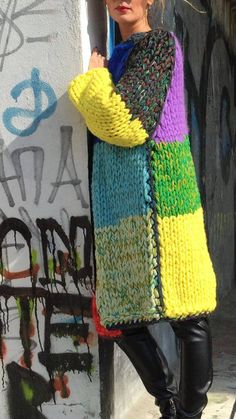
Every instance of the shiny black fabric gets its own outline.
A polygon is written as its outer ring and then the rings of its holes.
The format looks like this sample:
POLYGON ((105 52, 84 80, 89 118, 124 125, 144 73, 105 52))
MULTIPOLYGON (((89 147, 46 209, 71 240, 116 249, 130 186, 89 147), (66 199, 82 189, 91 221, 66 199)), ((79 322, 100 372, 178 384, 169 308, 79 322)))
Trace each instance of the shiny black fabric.
POLYGON ((163 399, 159 404, 160 413, 162 414, 161 418, 159 419, 175 419, 177 418, 176 414, 177 414, 175 401, 174 400, 173 398, 169 399, 163 399))
MULTIPOLYGON (((176 405, 178 419, 183 419, 190 418, 197 419, 201 418, 201 414, 207 403, 207 394, 212 382, 212 341, 210 328, 208 318, 203 317, 199 318, 169 322, 175 334, 180 340, 181 347, 180 368, 180 381, 178 389, 173 373, 170 370, 166 359, 162 351, 150 333, 147 327, 124 330, 122 337, 115 340, 119 346, 127 355, 136 369, 148 392, 155 397, 157 406, 158 404, 163 411, 168 404, 168 399, 174 400, 176 405)), ((170 412, 168 417, 168 413, 162 418, 174 418, 173 414, 170 412)))

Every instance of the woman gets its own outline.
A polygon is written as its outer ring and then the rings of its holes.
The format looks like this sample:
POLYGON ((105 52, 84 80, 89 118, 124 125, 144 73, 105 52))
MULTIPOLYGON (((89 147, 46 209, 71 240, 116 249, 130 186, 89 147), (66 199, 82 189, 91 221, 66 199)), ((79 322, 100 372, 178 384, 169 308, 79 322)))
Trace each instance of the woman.
POLYGON ((105 0, 109 13, 119 26, 122 41, 114 50, 109 62, 95 49, 92 54, 88 72, 75 78, 70 84, 69 97, 83 116, 90 131, 97 137, 93 149, 92 190, 92 206, 94 225, 97 282, 96 287, 96 303, 101 322, 105 329, 112 330, 118 344, 126 353, 135 367, 149 393, 154 396, 163 418, 200 418, 207 403, 207 393, 212 381, 211 338, 207 315, 216 307, 216 281, 206 242, 203 215, 189 143, 189 136, 184 99, 183 59, 181 47, 173 33, 159 29, 151 30, 147 17, 149 8, 154 0, 105 0), (162 319, 168 320, 181 342, 181 376, 178 390, 164 355, 148 331, 147 325, 162 319))

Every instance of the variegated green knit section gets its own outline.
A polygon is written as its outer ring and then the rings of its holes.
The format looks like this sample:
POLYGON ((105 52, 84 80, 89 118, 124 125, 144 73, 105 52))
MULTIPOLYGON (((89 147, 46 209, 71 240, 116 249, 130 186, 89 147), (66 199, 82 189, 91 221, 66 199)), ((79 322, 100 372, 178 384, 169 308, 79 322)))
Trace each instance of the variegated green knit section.
POLYGON ((161 218, 165 217, 176 216, 193 213, 201 207, 201 203, 196 178, 195 169, 190 148, 189 137, 185 136, 184 142, 164 143, 157 144, 153 139, 150 143, 151 145, 151 162, 154 181, 154 191, 158 214, 161 218))
POLYGON ((139 216, 131 216, 120 221, 119 225, 95 229, 97 281, 96 296, 100 314, 104 327, 118 323, 141 320, 145 320, 149 321, 160 318, 161 309, 159 295, 157 289, 158 282, 156 257, 157 253, 153 238, 153 230, 151 212, 147 215, 139 216))

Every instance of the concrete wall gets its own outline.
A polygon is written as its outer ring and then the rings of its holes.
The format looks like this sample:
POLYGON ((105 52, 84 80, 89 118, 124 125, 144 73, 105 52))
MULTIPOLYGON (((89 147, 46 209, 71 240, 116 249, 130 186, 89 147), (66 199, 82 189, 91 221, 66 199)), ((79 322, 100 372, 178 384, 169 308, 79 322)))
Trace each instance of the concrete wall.
POLYGON ((104 23, 100 19, 99 6, 96 13, 85 0, 53 0, 19 1, 0 0, 0 89, 1 93, 0 112, 0 259, 1 271, 0 342, 0 356, 2 360, 0 397, 1 419, 68 418, 72 419, 100 417, 100 391, 98 341, 91 318, 90 305, 93 274, 87 160, 87 131, 82 119, 69 101, 66 92, 67 86, 72 77, 86 69, 92 42, 104 43, 104 23))

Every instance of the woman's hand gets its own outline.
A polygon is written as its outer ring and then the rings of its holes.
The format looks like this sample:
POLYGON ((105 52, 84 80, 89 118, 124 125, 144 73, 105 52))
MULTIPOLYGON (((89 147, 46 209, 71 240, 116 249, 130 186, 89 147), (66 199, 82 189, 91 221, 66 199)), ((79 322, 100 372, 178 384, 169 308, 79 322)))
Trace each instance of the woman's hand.
POLYGON ((96 68, 106 68, 108 63, 106 57, 102 56, 98 50, 98 49, 96 46, 94 49, 93 47, 92 53, 90 58, 88 70, 90 70, 96 68))

